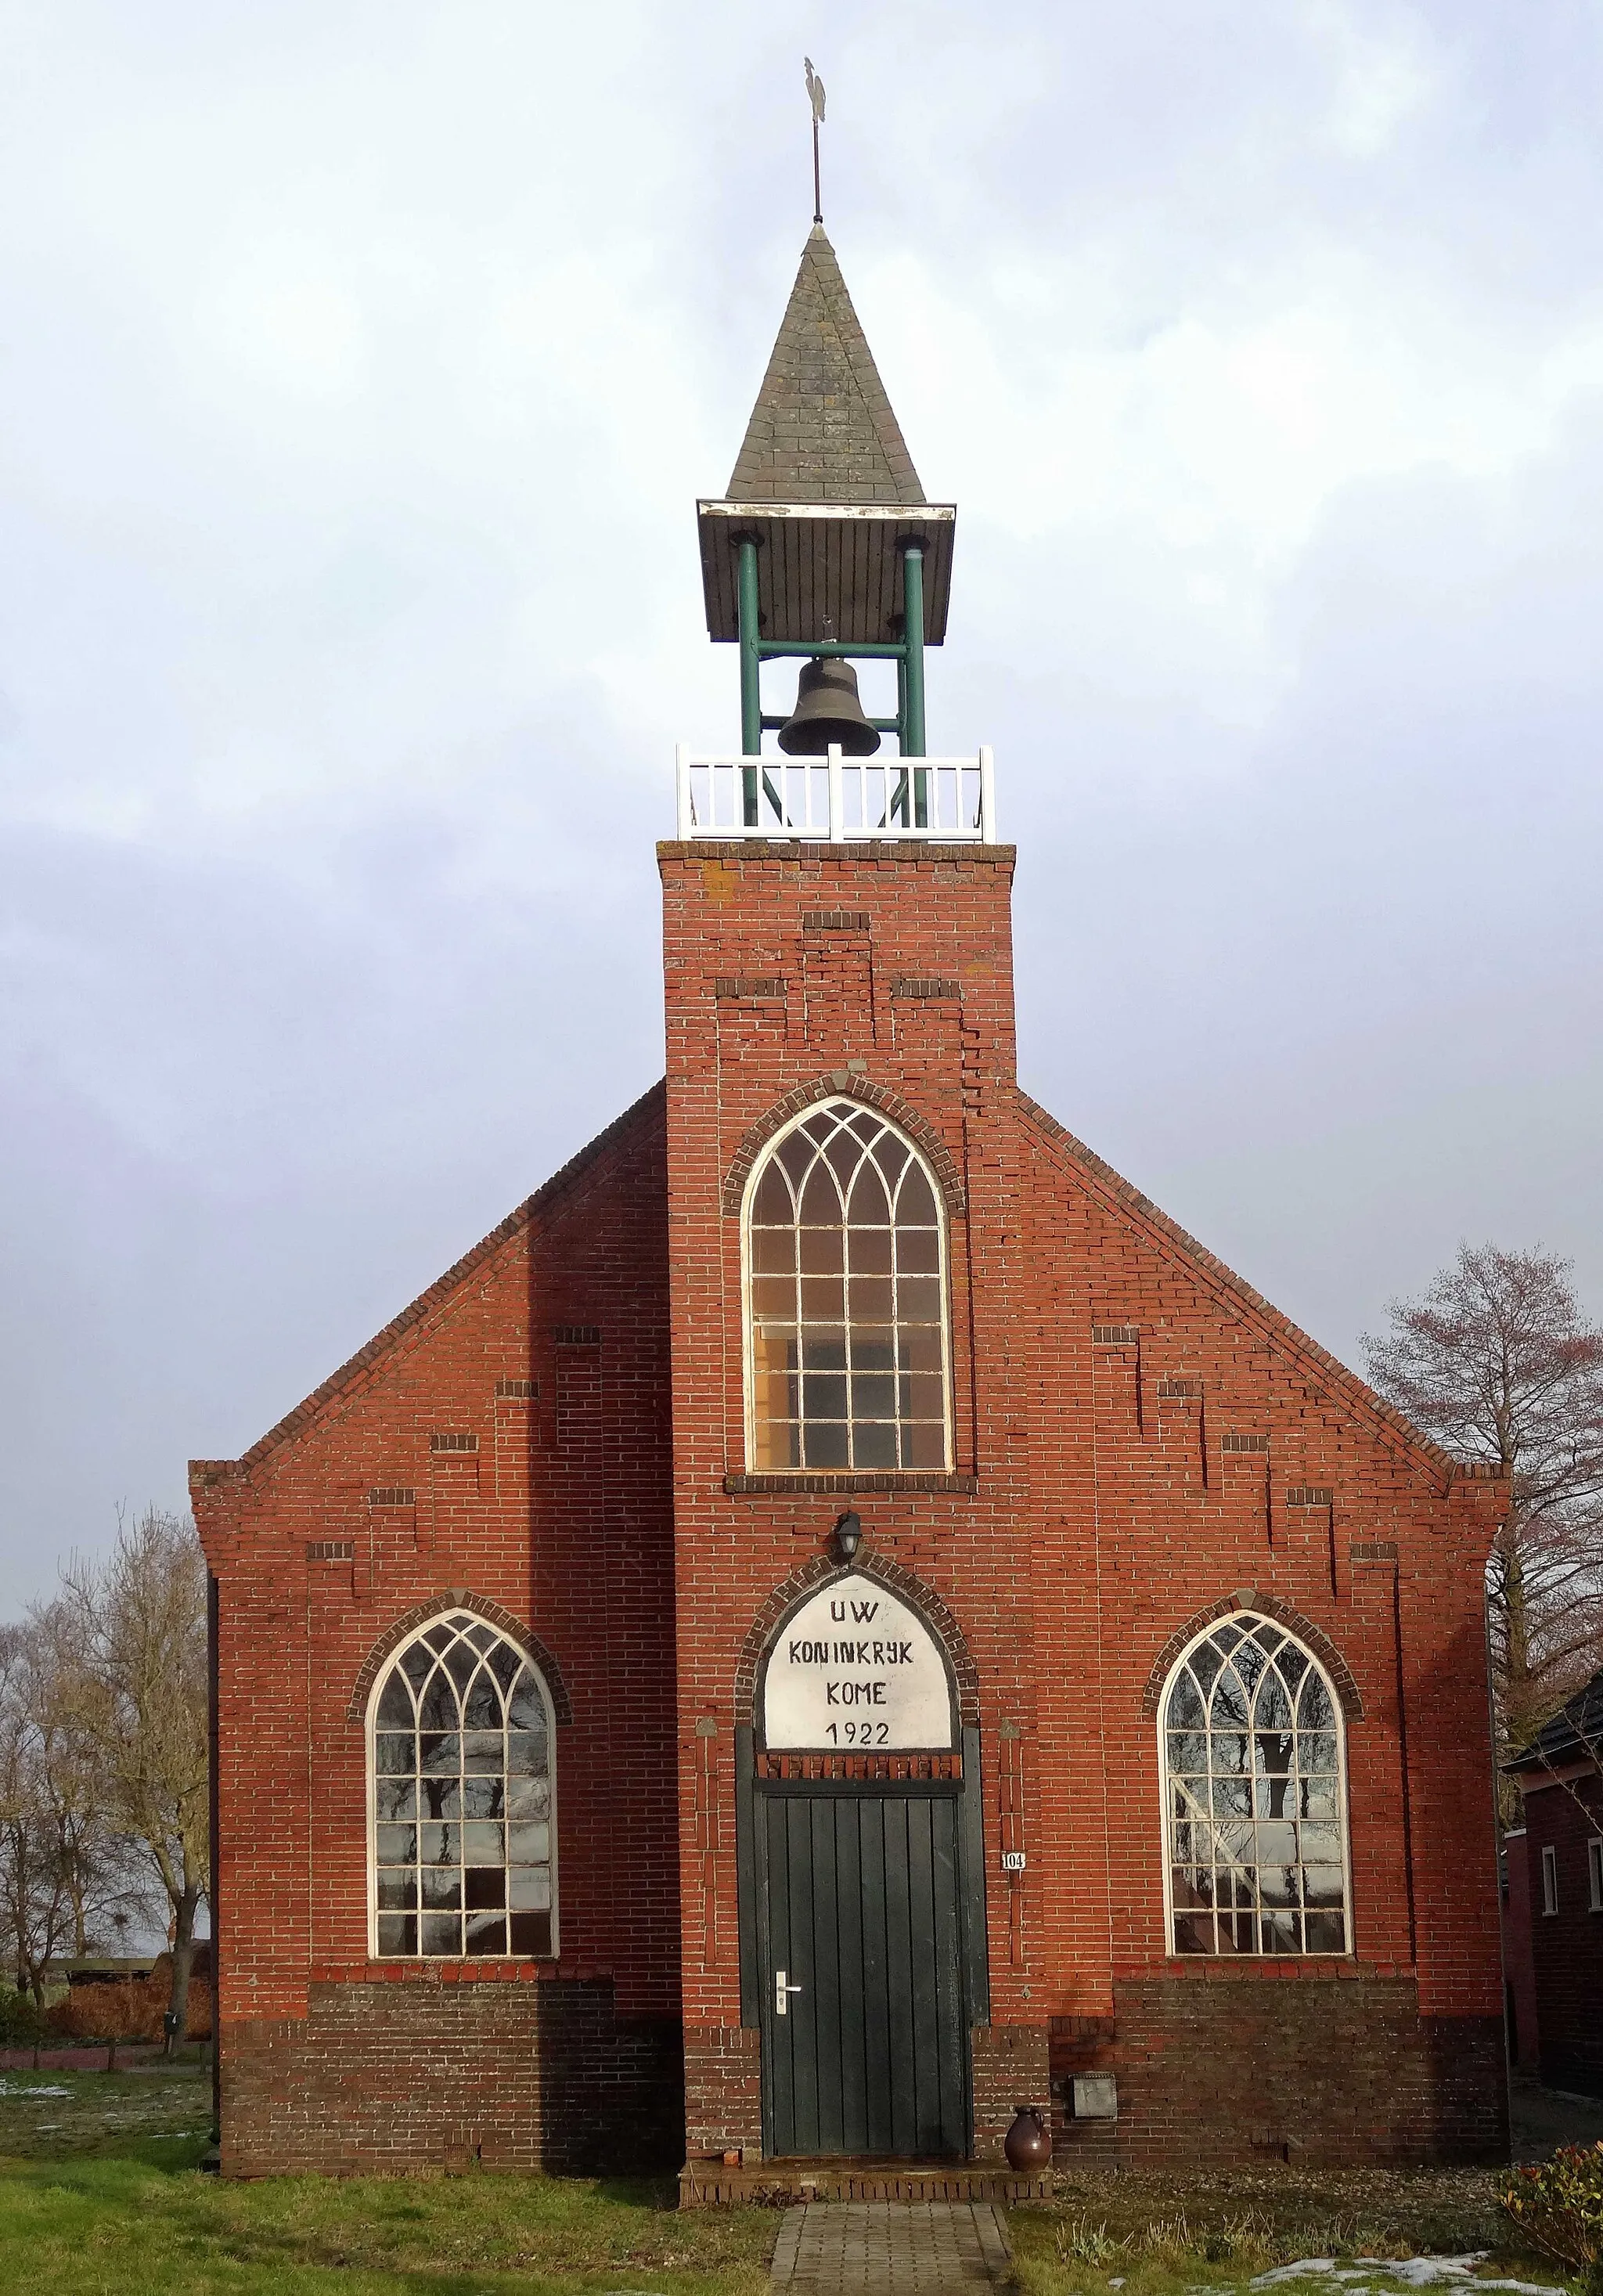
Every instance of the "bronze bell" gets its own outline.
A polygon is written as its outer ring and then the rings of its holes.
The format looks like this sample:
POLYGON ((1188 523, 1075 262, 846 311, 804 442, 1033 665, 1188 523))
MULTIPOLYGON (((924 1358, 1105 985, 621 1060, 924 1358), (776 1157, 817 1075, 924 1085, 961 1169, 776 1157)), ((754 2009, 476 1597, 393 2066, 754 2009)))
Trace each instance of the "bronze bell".
POLYGON ((863 713, 855 668, 843 658, 814 658, 803 663, 795 709, 777 736, 781 750, 792 756, 823 756, 831 745, 838 745, 847 756, 868 756, 879 750, 880 735, 863 713))

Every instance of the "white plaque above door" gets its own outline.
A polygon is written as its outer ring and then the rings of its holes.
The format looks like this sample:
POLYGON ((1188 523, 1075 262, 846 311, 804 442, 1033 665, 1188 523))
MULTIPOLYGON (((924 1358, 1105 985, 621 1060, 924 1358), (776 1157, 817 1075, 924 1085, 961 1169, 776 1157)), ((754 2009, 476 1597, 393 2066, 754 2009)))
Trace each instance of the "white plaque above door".
POLYGON ((912 1609, 862 1574, 852 1573, 831 1581, 793 1612, 770 1649, 763 1683, 763 1742, 769 1750, 949 1749, 954 1744, 952 1694, 944 1654, 927 1627, 912 1609))

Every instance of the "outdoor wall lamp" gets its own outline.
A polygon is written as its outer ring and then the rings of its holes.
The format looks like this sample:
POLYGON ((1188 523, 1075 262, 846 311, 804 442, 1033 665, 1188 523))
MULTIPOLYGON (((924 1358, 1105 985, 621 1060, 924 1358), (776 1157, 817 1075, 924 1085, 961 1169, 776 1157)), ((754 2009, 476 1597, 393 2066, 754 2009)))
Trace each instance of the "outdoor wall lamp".
POLYGON ((834 1540, 840 1560, 848 1564, 854 1561, 862 1541, 862 1526, 858 1514, 852 1510, 841 1514, 835 1527, 834 1540))

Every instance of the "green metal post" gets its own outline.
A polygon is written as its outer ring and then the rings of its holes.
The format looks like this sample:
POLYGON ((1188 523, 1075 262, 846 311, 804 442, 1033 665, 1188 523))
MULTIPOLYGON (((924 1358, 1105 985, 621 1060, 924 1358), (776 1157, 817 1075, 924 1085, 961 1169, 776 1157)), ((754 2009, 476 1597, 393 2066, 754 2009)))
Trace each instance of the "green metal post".
MULTIPOLYGON (((907 716, 907 661, 905 644, 898 649, 896 659, 896 728, 900 753, 904 758, 908 754, 907 716)), ((904 826, 911 825, 909 818, 910 793, 908 771, 904 767, 897 773, 894 783, 890 784, 887 803, 887 820, 897 820, 904 826)))
MULTIPOLYGON (((903 549, 904 661, 902 749, 904 755, 921 758, 927 754, 925 713, 923 552, 920 545, 912 544, 903 549)), ((928 773, 914 770, 912 776, 915 826, 927 827, 928 821, 928 773)))
MULTIPOLYGON (((761 753, 762 726, 760 676, 757 545, 754 539, 743 537, 739 541, 738 606, 740 638, 742 755, 754 757, 761 753)), ((754 767, 743 772, 742 808, 744 826, 756 826, 758 820, 758 774, 754 767)))

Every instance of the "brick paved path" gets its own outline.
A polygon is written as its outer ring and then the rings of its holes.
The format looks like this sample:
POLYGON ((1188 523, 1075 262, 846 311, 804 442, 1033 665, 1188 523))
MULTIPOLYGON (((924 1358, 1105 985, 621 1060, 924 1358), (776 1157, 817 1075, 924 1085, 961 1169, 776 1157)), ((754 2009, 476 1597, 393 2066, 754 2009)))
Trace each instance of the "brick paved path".
POLYGON ((772 2267, 772 2284, 806 2296, 945 2296, 946 2292, 972 2292, 1011 2284, 1008 2246, 998 2211, 987 2202, 912 2203, 844 2202, 795 2205, 785 2212, 772 2267))

